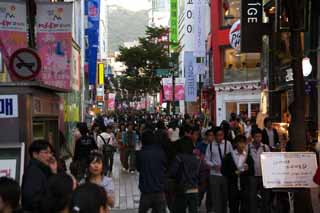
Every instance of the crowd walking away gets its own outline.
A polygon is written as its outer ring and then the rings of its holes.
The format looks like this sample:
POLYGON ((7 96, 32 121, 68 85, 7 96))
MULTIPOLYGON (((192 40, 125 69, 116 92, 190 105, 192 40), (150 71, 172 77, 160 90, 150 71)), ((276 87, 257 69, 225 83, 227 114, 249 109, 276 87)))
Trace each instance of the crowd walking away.
MULTIPOLYGON (((132 112, 120 112, 108 115, 100 115, 85 123, 78 123, 73 132, 73 141, 67 142, 74 145, 67 146, 69 155, 68 159, 62 155, 61 149, 55 150, 51 143, 45 140, 35 140, 27 147, 28 154, 21 185, 9 177, 0 177, 0 213, 20 212, 77 213, 95 213, 110 212, 115 207, 116 199, 114 180, 115 169, 120 169, 120 173, 129 176, 139 176, 138 187, 140 191, 140 196, 138 212, 143 213, 151 212, 158 213, 196 213, 200 211, 210 213, 277 213, 280 208, 282 213, 290 213, 292 209, 290 193, 273 191, 264 187, 262 175, 261 155, 266 152, 290 151, 290 141, 273 128, 271 119, 265 118, 263 125, 259 127, 254 118, 249 118, 244 115, 231 114, 229 121, 224 121, 219 125, 215 125, 204 116, 174 115, 167 115, 136 111, 132 112), (114 167, 120 164, 122 168, 114 167)), ((310 151, 317 152, 319 146, 308 133, 306 137, 310 151)), ((320 169, 315 177, 315 182, 320 184, 320 169)))

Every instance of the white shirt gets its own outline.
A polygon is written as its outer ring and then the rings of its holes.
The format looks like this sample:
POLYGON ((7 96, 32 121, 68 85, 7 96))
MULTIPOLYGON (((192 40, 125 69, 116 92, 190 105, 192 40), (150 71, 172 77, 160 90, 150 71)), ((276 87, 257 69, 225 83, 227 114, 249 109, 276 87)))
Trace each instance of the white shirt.
POLYGON ((236 151, 236 149, 232 151, 232 155, 235 165, 236 163, 237 168, 239 171, 243 171, 244 169, 244 165, 247 159, 247 153, 245 150, 244 152, 240 154, 237 149, 236 151))
MULTIPOLYGON (((105 142, 106 143, 112 146, 116 146, 116 141, 113 133, 108 133, 104 132, 100 134, 103 138, 104 138, 105 142)), ((98 135, 97 136, 97 145, 100 150, 101 150, 104 144, 104 143, 103 139, 98 135)))
POLYGON ((176 128, 175 130, 171 128, 168 130, 169 139, 170 137, 171 142, 175 142, 175 141, 179 140, 180 136, 179 138, 179 128, 176 128))
MULTIPOLYGON (((205 156, 205 160, 206 162, 210 167, 219 166, 221 167, 222 163, 222 162, 221 158, 224 158, 225 155, 229 153, 233 150, 231 143, 228 140, 227 142, 223 141, 222 143, 218 144, 218 143, 214 141, 212 144, 208 144, 205 156), (219 147, 217 146, 220 146, 221 154, 222 155, 221 157, 220 158, 219 147), (226 146, 226 151, 225 149, 226 146)), ((221 171, 217 171, 214 169, 212 167, 210 173, 211 175, 222 176, 221 171)))
POLYGON ((261 154, 264 152, 270 152, 270 150, 268 146, 266 145, 261 143, 261 144, 257 150, 253 144, 250 144, 249 147, 248 154, 249 152, 252 158, 253 158, 255 171, 255 176, 262 176, 261 163, 261 154))

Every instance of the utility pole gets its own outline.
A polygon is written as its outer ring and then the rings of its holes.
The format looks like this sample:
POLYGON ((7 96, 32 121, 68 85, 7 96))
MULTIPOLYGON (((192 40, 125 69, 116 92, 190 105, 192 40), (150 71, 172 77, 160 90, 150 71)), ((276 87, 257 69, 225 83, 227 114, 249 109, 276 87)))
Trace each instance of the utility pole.
MULTIPOLYGON (((290 128, 290 140, 292 144, 292 149, 297 152, 306 151, 305 124, 305 83, 302 68, 302 63, 303 55, 301 41, 301 33, 304 29, 305 20, 306 16, 304 11, 309 9, 309 7, 306 8, 306 3, 310 0, 291 0, 287 2, 288 15, 290 30, 290 50, 292 59, 293 79, 293 85, 294 101, 290 107, 290 111, 292 116, 292 120, 290 128)), ((307 213, 313 213, 310 194, 310 191, 307 189, 301 189, 294 193, 294 212, 298 213, 302 212, 307 213)))
POLYGON ((172 71, 172 114, 175 115, 175 66, 172 71))
POLYGON ((35 0, 28 0, 26 1, 27 11, 27 20, 29 28, 28 33, 28 44, 30 48, 34 48, 36 47, 35 36, 35 25, 36 9, 36 5, 35 0))

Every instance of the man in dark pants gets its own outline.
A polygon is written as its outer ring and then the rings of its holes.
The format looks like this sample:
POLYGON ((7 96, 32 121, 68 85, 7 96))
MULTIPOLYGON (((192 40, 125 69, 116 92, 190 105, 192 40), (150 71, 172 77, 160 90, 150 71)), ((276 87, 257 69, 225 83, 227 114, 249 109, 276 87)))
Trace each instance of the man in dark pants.
POLYGON ((162 148, 160 144, 154 144, 155 140, 153 132, 150 130, 146 130, 142 135, 142 147, 141 151, 138 151, 136 155, 136 167, 139 173, 139 188, 141 192, 141 195, 139 207, 139 213, 146 213, 151 208, 153 213, 166 213, 165 190, 165 178, 166 180, 165 171, 166 165, 167 165, 165 153, 162 148))

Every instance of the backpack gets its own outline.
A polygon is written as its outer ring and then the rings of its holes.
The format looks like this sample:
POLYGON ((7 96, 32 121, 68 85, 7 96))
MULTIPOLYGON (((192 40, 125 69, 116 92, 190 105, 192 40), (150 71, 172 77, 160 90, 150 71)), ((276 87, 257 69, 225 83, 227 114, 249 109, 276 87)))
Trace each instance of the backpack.
MULTIPOLYGON (((176 190, 179 192, 184 192, 188 190, 193 188, 193 186, 189 183, 191 178, 189 174, 190 171, 188 171, 185 160, 179 156, 177 156, 176 159, 179 163, 179 170, 178 175, 176 178, 176 190)), ((197 174, 201 173, 200 172, 200 165, 201 161, 199 160, 197 167, 197 174)))
POLYGON ((102 148, 103 153, 106 155, 106 153, 114 152, 116 151, 114 147, 111 145, 110 144, 111 137, 109 137, 107 143, 105 140, 103 136, 102 135, 98 135, 102 140, 104 144, 102 148))

